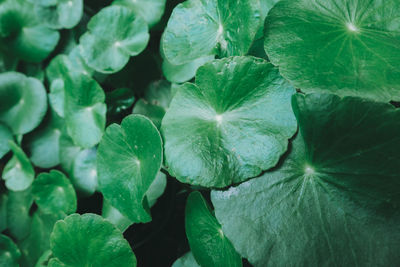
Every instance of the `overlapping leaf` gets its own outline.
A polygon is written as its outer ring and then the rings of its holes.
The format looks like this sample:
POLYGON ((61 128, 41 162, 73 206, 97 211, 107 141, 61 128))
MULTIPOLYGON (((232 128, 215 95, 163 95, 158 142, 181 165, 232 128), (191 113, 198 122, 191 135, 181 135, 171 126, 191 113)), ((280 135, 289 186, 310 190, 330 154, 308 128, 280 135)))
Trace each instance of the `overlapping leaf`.
POLYGON ((49 266, 61 266, 82 267, 90 265, 95 266, 107 266, 111 267, 130 266, 136 267, 136 259, 127 241, 125 240, 120 231, 115 228, 111 223, 99 216, 94 214, 85 214, 83 215, 73 214, 55 224, 53 231, 50 238, 50 244, 54 257, 49 263, 49 266))
POLYGON ((217 218, 222 225, 223 230, 240 254, 256 266, 334 266, 392 266, 400 263, 399 248, 400 233, 399 188, 400 158, 398 153, 400 146, 400 112, 390 105, 349 97, 341 99, 335 95, 313 94, 307 96, 297 95, 293 100, 294 108, 300 127, 300 131, 293 143, 289 154, 279 166, 260 177, 224 191, 215 191, 211 194, 217 218))
POLYGON ((305 92, 321 92, 364 97, 382 101, 400 100, 400 70, 398 63, 400 59, 400 23, 398 17, 400 10, 400 1, 362 0, 285 0, 279 2, 270 12, 266 20, 265 29, 265 49, 272 63, 278 65, 283 76, 305 92))
POLYGON ((181 65, 206 56, 217 55, 221 57, 228 56, 236 56, 245 55, 249 49, 259 27, 260 23, 260 2, 257 0, 244 0, 239 2, 223 0, 213 0, 205 1, 189 0, 180 4, 174 9, 167 26, 163 34, 161 46, 162 51, 167 61, 174 65, 181 65))

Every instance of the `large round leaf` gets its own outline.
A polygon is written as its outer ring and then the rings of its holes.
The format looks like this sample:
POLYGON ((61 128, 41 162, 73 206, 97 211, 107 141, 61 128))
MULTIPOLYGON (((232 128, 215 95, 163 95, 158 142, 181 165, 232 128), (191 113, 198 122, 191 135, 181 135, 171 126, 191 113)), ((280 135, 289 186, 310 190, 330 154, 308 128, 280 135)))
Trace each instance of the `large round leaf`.
POLYGON ((15 191, 22 191, 27 189, 32 183, 35 176, 34 170, 28 158, 22 149, 12 141, 9 141, 9 146, 13 152, 13 156, 8 162, 4 168, 2 175, 2 179, 5 180, 6 187, 10 190, 15 191))
POLYGON ((393 100, 400 100, 400 70, 397 65, 400 60, 400 24, 398 16, 400 5, 400 1, 362 0, 282 0, 270 12, 266 20, 265 49, 272 63, 279 66, 283 76, 305 92, 331 92, 336 94, 366 97, 384 101, 393 100))
POLYGON ((393 266, 400 265, 400 235, 399 184, 400 162, 399 152, 400 146, 400 111, 387 104, 383 104, 350 97, 341 99, 335 95, 297 95, 293 102, 295 111, 301 130, 293 142, 289 155, 279 166, 260 177, 224 191, 215 191, 211 194, 217 218, 222 225, 223 230, 240 254, 256 266, 393 266))
POLYGON ((67 127, 67 131, 76 144, 84 148, 90 148, 99 143, 105 127, 106 114, 105 95, 99 84, 93 79, 86 75, 79 73, 71 72, 65 80, 65 119, 67 127))
POLYGON ((45 88, 40 81, 34 78, 29 78, 20 73, 12 72, 8 72, 0 74, 0 122, 2 122, 11 128, 14 134, 24 134, 31 131, 39 125, 45 114, 47 109, 47 101, 45 88))
POLYGON ((26 139, 28 154, 33 164, 41 168, 50 168, 54 167, 60 163, 59 154, 59 141, 61 134, 61 130, 65 122, 54 112, 49 112, 41 126, 36 130, 27 136, 26 139))
POLYGON ((117 4, 118 5, 124 5, 128 7, 134 11, 134 13, 139 15, 148 23, 149 27, 151 27, 155 25, 161 18, 164 12, 166 1, 167 0, 133 0, 135 1, 129 0, 114 0, 113 5, 117 4))
POLYGON ((184 84, 177 92, 162 122, 162 130, 165 141, 165 163, 171 175, 176 177, 182 182, 210 187, 223 187, 240 182, 257 175, 262 171, 270 168, 276 165, 281 155, 286 151, 289 139, 295 133, 297 126, 290 102, 291 96, 295 91, 293 87, 280 76, 278 70, 264 60, 251 57, 232 57, 205 64, 200 67, 196 75, 196 84, 184 84))
POLYGON ((134 12, 127 8, 122 6, 112 6, 102 9, 99 13, 92 17, 88 25, 88 32, 80 38, 81 49, 81 53, 84 59, 89 66, 99 72, 106 73, 113 73, 122 69, 127 63, 130 57, 137 55, 144 50, 148 42, 149 38, 148 28, 146 23, 142 18, 137 16, 134 12))
POLYGON ((147 222, 151 220, 148 201, 145 197, 161 166, 162 160, 162 143, 160 135, 157 129, 151 121, 143 116, 139 115, 130 115, 122 121, 121 126, 114 124, 108 127, 99 145, 97 159, 97 165, 99 184, 99 189, 112 206, 116 208, 125 216, 133 222, 147 222))
POLYGON ((0 266, 5 267, 15 267, 19 266, 19 258, 21 257, 21 253, 17 246, 14 243, 10 238, 6 236, 1 234, 0 237, 0 266))
POLYGON ((76 211, 77 207, 77 200, 75 191, 71 183, 67 177, 62 173, 56 170, 52 170, 51 172, 47 173, 41 173, 35 180, 32 185, 32 194, 34 195, 34 199, 36 203, 42 212, 46 213, 55 214, 70 214, 76 211))
POLYGON ((205 200, 199 192, 194 192, 189 195, 186 206, 185 213, 185 227, 187 236, 191 250, 198 263, 202 266, 213 266, 217 267, 232 266, 242 266, 241 258, 235 250, 228 238, 223 233, 221 226, 212 214, 205 200))
POLYGON ((0 3, 0 43, 4 43, 7 50, 23 60, 31 62, 39 62, 43 60, 51 53, 58 43, 59 37, 59 33, 41 24, 41 19, 33 12, 34 8, 34 5, 25 0, 6 0, 2 3, 0 3))
POLYGON ((10 151, 9 141, 11 140, 11 141, 13 140, 13 136, 11 131, 10 130, 7 126, 0 123, 0 159, 6 154, 10 151))
POLYGON ((245 55, 249 49, 252 43, 260 23, 260 4, 259 0, 246 0, 238 1, 216 0, 203 1, 193 0, 189 0, 180 4, 174 9, 167 26, 162 37, 161 49, 164 55, 169 62, 175 65, 181 65, 206 56, 217 55, 221 57, 245 55))
POLYGON ((77 25, 80 21, 82 17, 83 13, 83 0, 56 0, 49 3, 36 3, 35 7, 35 11, 38 17, 40 17, 45 25, 53 29, 58 29, 65 28, 70 29, 77 25))
POLYGON ((50 238, 50 245, 54 256, 61 265, 55 265, 51 264, 48 266, 69 266, 74 267, 97 266, 105 266, 112 267, 129 266, 136 267, 136 259, 128 243, 123 237, 120 231, 115 228, 111 223, 99 216, 94 214, 86 214, 82 215, 74 214, 56 223, 50 238))

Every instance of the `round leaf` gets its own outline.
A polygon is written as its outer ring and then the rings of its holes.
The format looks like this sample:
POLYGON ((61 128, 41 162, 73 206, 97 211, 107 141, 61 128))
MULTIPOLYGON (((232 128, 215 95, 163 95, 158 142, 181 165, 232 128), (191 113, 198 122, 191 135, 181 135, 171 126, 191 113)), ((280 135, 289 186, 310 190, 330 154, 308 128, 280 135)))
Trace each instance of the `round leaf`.
POLYGON ((294 110, 299 121, 300 131, 294 141, 288 157, 276 168, 257 178, 225 191, 214 191, 211 196, 217 219, 222 225, 222 229, 240 254, 245 257, 255 266, 326 266, 384 266, 397 265, 400 261, 400 238, 399 185, 400 161, 398 152, 400 148, 400 111, 394 109, 391 105, 368 101, 358 98, 348 97, 341 99, 337 96, 316 94, 307 96, 297 95, 293 100, 294 110))
POLYGON ((27 189, 32 183, 35 176, 34 170, 28 158, 20 147, 13 142, 9 140, 9 146, 13 152, 13 156, 8 162, 4 168, 2 175, 3 180, 5 180, 5 184, 8 189, 14 191, 22 191, 27 189))
POLYGON ((18 248, 10 238, 4 235, 0 235, 0 266, 7 267, 18 267, 19 265, 19 259, 21 256, 20 250, 18 248))
POLYGON ((121 6, 111 6, 103 9, 97 14, 91 18, 88 24, 88 32, 82 36, 80 40, 81 48, 81 53, 84 59, 89 66, 99 72, 106 73, 113 73, 122 69, 127 63, 130 57, 137 55, 145 49, 149 39, 149 35, 147 25, 142 18, 137 16, 128 8, 121 6))
POLYGON ((106 114, 105 95, 99 84, 91 78, 81 73, 70 73, 65 81, 65 119, 67 127, 67 131, 76 144, 84 148, 90 148, 99 143, 105 127, 106 114))
POLYGON ((264 60, 251 57, 231 57, 205 64, 196 73, 196 84, 183 84, 176 93, 162 123, 162 131, 165 142, 165 163, 170 173, 182 182, 209 187, 224 187, 234 183, 238 183, 257 175, 262 171, 270 168, 276 165, 281 155, 286 151, 289 139, 295 133, 297 126, 291 107, 290 98, 296 90, 280 76, 278 70, 264 60))
POLYGON ((220 225, 212 214, 205 200, 199 192, 194 192, 189 195, 186 206, 185 215, 185 227, 187 236, 191 250, 198 263, 202 266, 242 266, 241 258, 237 253, 229 240, 225 236, 220 225))
POLYGON ((15 192, 13 191, 8 191, 7 210, 7 222, 8 230, 13 238, 17 240, 22 240, 28 236, 30 231, 32 218, 29 213, 31 207, 33 202, 31 191, 31 186, 27 190, 15 192))
POLYGON ((122 121, 121 126, 114 124, 108 127, 99 145, 97 157, 97 165, 99 184, 99 189, 112 206, 116 208, 125 216, 133 222, 147 222, 151 220, 148 202, 145 196, 149 188, 155 179, 157 174, 160 169, 162 161, 162 143, 160 135, 157 129, 151 121, 143 116, 137 115, 130 115, 122 121))
POLYGON ((6 154, 10 151, 9 141, 13 141, 13 137, 12 133, 8 127, 0 123, 0 159, 6 154))
POLYGON ((50 28, 55 29, 60 29, 65 28, 70 29, 77 25, 81 19, 83 14, 83 0, 57 0, 52 3, 43 5, 39 3, 35 5, 35 10, 38 17, 42 18, 43 23, 50 28))
POLYGON ((46 213, 55 214, 70 214, 76 211, 77 205, 77 200, 75 191, 71 183, 67 177, 63 173, 53 170, 48 173, 41 173, 35 180, 32 186, 32 194, 34 195, 34 199, 36 203, 42 212, 46 213))
POLYGON ((59 141, 61 134, 61 130, 63 125, 63 121, 58 115, 53 112, 49 112, 48 117, 45 119, 43 124, 36 130, 26 137, 27 148, 29 152, 28 153, 33 164, 41 168, 51 168, 59 164, 60 164, 59 153, 59 141))
POLYGON ((400 70, 397 66, 400 59, 400 30, 398 15, 400 11, 400 1, 392 1, 365 0, 357 1, 314 0, 282 0, 269 13, 266 23, 265 49, 272 63, 279 66, 281 74, 296 86, 307 92, 330 92, 343 96, 347 95, 366 97, 382 101, 395 100, 400 100, 400 70))
POLYGON ((61 265, 52 265, 55 266, 69 266, 74 267, 97 266, 107 266, 111 267, 130 266, 136 267, 136 259, 128 243, 123 237, 120 231, 115 228, 111 223, 97 215, 93 214, 86 214, 82 215, 74 214, 56 223, 50 238, 50 245, 54 256, 61 265))
POLYGON ((41 82, 34 78, 29 78, 20 73, 12 72, 0 73, 0 121, 10 127, 14 134, 24 134, 31 131, 39 125, 45 115, 47 108, 47 101, 45 88, 41 82))
POLYGON ((259 15, 260 4, 258 0, 227 1, 223 0, 200 1, 196 0, 189 0, 178 5, 173 11, 163 35, 161 46, 162 52, 170 63, 176 65, 181 65, 206 56, 218 55, 220 57, 245 55, 249 49, 252 43, 260 24, 260 13, 259 15))
POLYGON ((151 27, 155 25, 161 18, 164 12, 166 1, 167 0, 134 0, 136 1, 128 0, 114 0, 113 5, 117 4, 118 5, 124 5, 129 8, 133 10, 134 13, 139 15, 148 23, 149 27, 151 27))
POLYGON ((23 60, 30 62, 39 62, 45 59, 53 51, 57 44, 60 37, 58 32, 48 28, 41 23, 41 19, 35 15, 34 9, 34 5, 24 0, 7 0, 0 4, 0 43, 4 43, 7 50, 23 60))

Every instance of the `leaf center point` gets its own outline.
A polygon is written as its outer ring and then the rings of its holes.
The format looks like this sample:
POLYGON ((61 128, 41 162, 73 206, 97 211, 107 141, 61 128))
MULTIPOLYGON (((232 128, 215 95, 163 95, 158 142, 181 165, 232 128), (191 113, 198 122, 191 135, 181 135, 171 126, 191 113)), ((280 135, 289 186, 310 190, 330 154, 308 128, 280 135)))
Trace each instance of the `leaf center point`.
POLYGON ((348 24, 347 22, 347 26, 346 24, 348 30, 351 32, 355 32, 355 33, 359 32, 359 31, 358 27, 353 24, 354 23, 349 22, 348 24))

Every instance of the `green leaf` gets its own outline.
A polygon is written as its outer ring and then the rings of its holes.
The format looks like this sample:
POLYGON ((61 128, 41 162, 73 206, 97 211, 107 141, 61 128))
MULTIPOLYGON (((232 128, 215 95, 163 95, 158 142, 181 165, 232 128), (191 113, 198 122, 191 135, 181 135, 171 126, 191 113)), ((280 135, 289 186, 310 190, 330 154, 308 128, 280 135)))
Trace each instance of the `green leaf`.
POLYGON ((51 250, 48 250, 44 252, 40 257, 35 265, 35 267, 44 267, 48 266, 48 262, 49 262, 52 256, 52 254, 51 250))
POLYGON ((7 208, 8 196, 5 194, 0 194, 0 232, 2 232, 7 229, 7 208))
MULTIPOLYGON (((86 214, 82 215, 74 214, 56 223, 50 238, 51 249, 55 258, 65 266, 77 267, 94 266, 107 266, 111 267, 128 266, 136 267, 136 259, 128 243, 123 237, 120 231, 115 228, 111 223, 97 215, 93 214, 86 214)), ((61 266, 51 264, 48 266, 61 266)))
POLYGON ((103 201, 102 214, 102 216, 113 224, 122 232, 126 232, 125 231, 129 226, 133 224, 133 222, 120 213, 117 209, 112 206, 111 205, 105 198, 103 201))
POLYGON ((80 38, 81 49, 81 53, 86 63, 92 68, 101 73, 113 73, 122 69, 127 63, 130 57, 137 55, 144 50, 148 42, 149 38, 148 28, 146 23, 142 18, 137 16, 128 8, 121 6, 111 6, 103 9, 97 14, 91 18, 88 24, 88 32, 80 38))
POLYGON ((52 170, 48 173, 41 173, 35 180, 32 185, 32 193, 34 197, 34 200, 42 212, 52 214, 64 214, 68 215, 76 211, 77 207, 77 200, 75 191, 71 183, 67 177, 62 173, 56 170, 52 170))
POLYGON ((71 137, 64 132, 63 132, 60 138, 60 145, 59 143, 60 149, 59 148, 60 153, 59 155, 60 159, 61 167, 69 176, 73 176, 73 166, 77 156, 79 152, 83 150, 82 148, 74 144, 73 140, 70 138, 71 137))
POLYGON ((140 15, 148 24, 150 28, 160 21, 165 9, 166 0, 134 0, 136 1, 128 0, 115 0, 112 5, 123 5, 131 9, 134 13, 140 15))
POLYGON ((56 46, 60 38, 59 33, 43 25, 40 18, 35 15, 34 9, 34 5, 24 0, 5 0, 0 5, 0 43, 4 43, 7 50, 11 53, 25 61, 32 62, 40 62, 49 56, 56 46))
POLYGON ((6 236, 1 234, 0 237, 0 266, 7 267, 17 267, 19 266, 18 262, 20 257, 21 257, 21 253, 18 248, 10 238, 6 236))
POLYGON ((260 23, 260 13, 259 15, 260 3, 258 0, 244 0, 239 2, 223 0, 200 1, 196 0, 189 0, 178 5, 173 11, 162 37, 161 49, 166 58, 171 64, 180 65, 187 63, 202 57, 216 55, 220 57, 245 55, 249 49, 252 43, 260 23))
POLYGON ((165 174, 163 172, 159 171, 155 179, 151 185, 146 193, 147 200, 149 204, 149 207, 151 207, 156 203, 158 198, 164 193, 167 183, 167 178, 165 174))
POLYGON ((97 151, 94 147, 90 149, 86 149, 78 152, 74 157, 74 162, 72 168, 72 173, 70 176, 71 181, 75 188, 81 195, 88 196, 94 194, 97 189, 98 185, 98 181, 96 164, 97 156, 97 151))
POLYGON ((222 225, 223 230, 240 254, 256 266, 329 266, 390 266, 399 264, 400 235, 399 190, 400 157, 398 153, 400 146, 400 112, 390 105, 352 97, 340 98, 334 95, 314 94, 306 96, 296 95, 293 99, 293 105, 301 130, 293 142, 289 155, 279 166, 260 177, 224 191, 214 191, 211 196, 217 219, 222 225))
POLYGON ((13 153, 13 156, 8 162, 4 168, 2 175, 2 179, 5 180, 5 184, 8 189, 14 191, 22 191, 27 189, 31 185, 33 181, 35 176, 35 172, 28 158, 22 149, 12 141, 9 141, 9 145, 13 153))
POLYGON ((192 253, 193 252, 189 252, 187 253, 178 259, 173 263, 172 267, 200 267, 200 266, 196 261, 192 253))
POLYGON ((17 240, 22 240, 27 237, 30 231, 32 218, 29 213, 33 200, 31 192, 31 188, 26 189, 28 190, 15 192, 13 191, 8 191, 7 210, 7 222, 8 230, 13 238, 17 240))
POLYGON ((296 132, 297 126, 291 107, 290 100, 292 95, 295 91, 293 87, 280 76, 278 70, 264 60, 251 57, 231 57, 220 60, 215 60, 200 67, 196 75, 196 84, 186 83, 179 88, 163 120, 161 128, 165 142, 165 163, 171 175, 183 182, 208 187, 224 187, 258 175, 262 171, 270 168, 276 165, 281 155, 286 151, 289 139, 296 132))
POLYGON ((38 17, 42 18, 43 24, 50 28, 55 29, 61 29, 63 28, 70 29, 74 27, 78 24, 82 17, 83 13, 83 0, 57 0, 49 4, 44 4, 37 3, 35 6, 35 11, 38 17))
POLYGON ((59 142, 62 128, 64 123, 63 119, 58 116, 55 112, 49 112, 47 117, 43 121, 42 125, 33 132, 26 137, 26 140, 28 155, 30 155, 30 159, 35 166, 42 168, 50 168, 54 167, 60 163, 59 154, 59 142))
POLYGON ((343 96, 357 96, 370 98, 381 101, 400 100, 400 71, 398 64, 400 57, 400 24, 398 16, 400 5, 400 1, 354 0, 347 1, 325 0, 282 0, 270 12, 266 20, 265 49, 272 63, 279 66, 282 75, 305 92, 318 92, 333 93, 343 96))
POLYGON ((187 201, 185 212, 185 223, 186 235, 188 239, 191 250, 198 263, 202 266, 242 266, 241 258, 235 250, 231 243, 223 232, 221 226, 211 212, 205 200, 202 196, 200 192, 195 191, 190 194, 187 201))
POLYGON ((0 123, 0 159, 10 151, 9 141, 11 141, 13 140, 13 136, 11 131, 10 130, 7 126, 0 123))
POLYGON ((65 80, 65 119, 68 133, 77 145, 81 146, 83 148, 90 148, 99 143, 105 127, 106 114, 105 95, 99 84, 91 78, 81 73, 71 72, 65 80), (82 90, 83 87, 86 90, 82 90))
POLYGON ((104 136, 99 145, 97 157, 97 165, 99 184, 99 189, 112 206, 116 208, 125 216, 133 222, 147 222, 151 220, 148 202, 145 196, 160 169, 162 161, 162 141, 158 130, 150 120, 140 115, 129 115, 122 121, 121 126, 114 124, 108 127, 104 136))
POLYGON ((214 59, 214 55, 210 56, 208 56, 197 59, 194 60, 184 64, 178 65, 174 65, 169 62, 165 59, 163 60, 162 67, 163 73, 168 81, 175 83, 182 83, 190 80, 194 77, 197 70, 200 66, 214 59))
POLYGON ((58 214, 47 214, 43 213, 39 210, 40 211, 35 212, 33 216, 29 235, 24 239, 17 244, 19 245, 22 255, 20 262, 21 266, 34 266, 38 261, 44 252, 48 251, 50 247, 50 235, 55 224, 59 219, 63 219, 64 215, 62 217, 58 214))
POLYGON ((171 89, 171 84, 164 80, 160 80, 151 83, 148 87, 145 92, 144 98, 137 101, 131 113, 137 114, 141 114, 147 117, 155 124, 159 130, 161 126, 161 122, 170 103, 172 98, 171 89))
POLYGON ((10 127, 14 134, 24 134, 30 132, 39 125, 45 115, 47 108, 47 100, 45 88, 41 82, 34 78, 29 78, 20 73, 14 72, 0 73, 0 121, 10 127))

